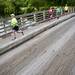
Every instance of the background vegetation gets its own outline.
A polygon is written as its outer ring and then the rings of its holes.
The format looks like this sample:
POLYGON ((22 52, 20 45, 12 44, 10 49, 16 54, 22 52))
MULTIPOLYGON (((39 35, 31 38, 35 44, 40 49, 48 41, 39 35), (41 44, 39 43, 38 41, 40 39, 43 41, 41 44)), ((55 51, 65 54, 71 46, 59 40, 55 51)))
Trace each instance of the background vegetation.
POLYGON ((0 0, 0 17, 3 17, 1 16, 5 17, 10 16, 11 13, 13 13, 17 15, 20 14, 29 13, 39 11, 48 9, 50 6, 65 6, 63 5, 68 4, 70 6, 75 6, 75 0, 0 0))

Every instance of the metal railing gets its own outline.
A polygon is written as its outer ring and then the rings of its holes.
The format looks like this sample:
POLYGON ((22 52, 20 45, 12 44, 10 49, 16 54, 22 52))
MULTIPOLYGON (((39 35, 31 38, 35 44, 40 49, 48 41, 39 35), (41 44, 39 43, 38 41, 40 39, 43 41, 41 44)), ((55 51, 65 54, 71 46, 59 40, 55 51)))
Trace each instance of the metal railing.
MULTIPOLYGON (((21 28, 25 28, 31 25, 36 25, 34 24, 39 23, 49 19, 49 15, 48 11, 41 11, 39 12, 38 12, 27 14, 16 16, 17 20, 18 20, 18 24, 20 27, 21 28)), ((10 23, 11 18, 10 17, 5 19, 0 19, 0 36, 2 36, 3 35, 11 32, 11 28, 10 23)), ((69 9, 68 13, 72 13, 75 12, 75 8, 73 7, 69 7, 69 9)), ((54 13, 55 18, 56 16, 56 14, 54 13)))

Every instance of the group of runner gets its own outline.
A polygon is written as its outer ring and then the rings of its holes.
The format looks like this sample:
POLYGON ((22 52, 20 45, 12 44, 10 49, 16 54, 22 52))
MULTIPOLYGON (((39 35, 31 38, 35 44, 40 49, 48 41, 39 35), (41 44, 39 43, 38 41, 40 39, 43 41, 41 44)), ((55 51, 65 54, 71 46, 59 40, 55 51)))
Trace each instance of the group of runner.
MULTIPOLYGON (((52 7, 48 10, 50 19, 54 18, 56 15, 57 18, 61 17, 59 16, 65 13, 63 12, 67 13, 68 11, 68 7, 67 5, 66 5, 63 10, 63 7, 59 7, 53 8, 52 7)), ((19 29, 18 21, 17 20, 14 14, 11 14, 11 24, 13 35, 13 39, 16 39, 16 33, 22 33, 22 35, 24 35, 23 31, 19 29)))
POLYGON ((65 7, 63 7, 59 6, 54 8, 52 7, 50 7, 48 11, 49 15, 50 20, 51 19, 55 17, 59 18, 60 16, 68 13, 68 7, 66 3, 65 7))

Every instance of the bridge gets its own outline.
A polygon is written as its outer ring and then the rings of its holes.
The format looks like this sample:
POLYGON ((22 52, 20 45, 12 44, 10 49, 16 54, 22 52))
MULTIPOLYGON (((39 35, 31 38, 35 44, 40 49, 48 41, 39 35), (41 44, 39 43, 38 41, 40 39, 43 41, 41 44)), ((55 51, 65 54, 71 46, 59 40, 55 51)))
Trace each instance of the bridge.
POLYGON ((1 22, 2 27, 0 28, 2 29, 0 33, 1 33, 0 36, 0 75, 75 75, 75 15, 74 10, 69 13, 70 14, 64 15, 62 16, 58 19, 54 17, 53 19, 49 19, 47 11, 39 12, 35 14, 31 14, 16 16, 16 18, 18 18, 20 26, 20 27, 24 32, 24 36, 20 35, 22 34, 17 34, 17 39, 15 40, 10 40, 12 39, 11 34, 11 28, 9 24, 10 20, 10 18, 7 19, 7 21, 3 19, 1 22), (29 19, 27 20, 29 21, 25 21, 25 18, 29 19))

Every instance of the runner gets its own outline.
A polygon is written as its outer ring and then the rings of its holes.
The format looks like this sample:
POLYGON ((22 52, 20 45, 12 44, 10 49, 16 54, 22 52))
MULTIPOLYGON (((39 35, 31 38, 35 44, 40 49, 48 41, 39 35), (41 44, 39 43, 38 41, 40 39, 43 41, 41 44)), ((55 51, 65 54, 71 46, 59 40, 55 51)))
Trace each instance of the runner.
POLYGON ((61 9, 62 8, 58 7, 56 9, 56 16, 58 20, 61 15, 61 9))
POLYGON ((49 15, 49 18, 52 19, 53 15, 53 11, 51 7, 50 7, 48 11, 49 15))
POLYGON ((68 8, 67 3, 64 8, 65 14, 69 13, 68 12, 68 8))
POLYGON ((12 31, 14 36, 14 38, 12 40, 16 39, 16 33, 22 33, 22 35, 24 35, 23 31, 19 30, 18 22, 17 19, 16 19, 14 14, 11 14, 11 19, 12 17, 11 22, 12 31))

